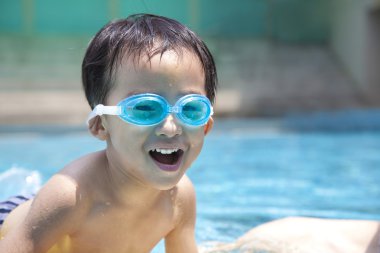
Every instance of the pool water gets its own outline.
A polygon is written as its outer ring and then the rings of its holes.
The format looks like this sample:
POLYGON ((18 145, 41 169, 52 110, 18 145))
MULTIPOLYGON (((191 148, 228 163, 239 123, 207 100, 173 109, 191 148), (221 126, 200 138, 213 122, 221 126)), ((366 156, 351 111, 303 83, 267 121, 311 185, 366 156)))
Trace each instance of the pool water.
MULTIPOLYGON (((380 220, 380 131, 290 131, 275 127, 266 127, 249 120, 218 120, 213 131, 206 139, 203 151, 188 173, 195 186, 197 194, 197 221, 196 236, 199 244, 215 241, 231 242, 254 226, 273 219, 296 215, 316 217, 380 220)), ((104 148, 104 143, 92 138, 88 132, 77 131, 52 134, 26 133, 0 134, 0 198, 4 199, 11 195, 35 191, 53 174, 70 161, 84 154, 104 148)))

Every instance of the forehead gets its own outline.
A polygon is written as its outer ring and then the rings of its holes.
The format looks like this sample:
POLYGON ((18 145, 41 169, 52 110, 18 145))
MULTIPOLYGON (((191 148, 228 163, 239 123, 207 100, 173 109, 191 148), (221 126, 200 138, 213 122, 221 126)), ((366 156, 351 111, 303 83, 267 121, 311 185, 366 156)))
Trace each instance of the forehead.
POLYGON ((136 61, 133 57, 124 56, 122 59, 114 74, 114 89, 120 92, 135 92, 133 93, 148 92, 164 93, 169 89, 175 92, 180 90, 182 91, 187 89, 194 90, 198 93, 205 93, 205 75, 200 61, 196 54, 188 50, 184 49, 179 52, 170 49, 162 54, 159 53, 150 58, 146 55, 144 55, 136 61))
POLYGON ((181 76, 188 71, 190 71, 188 75, 195 74, 195 71, 200 72, 204 75, 201 63, 199 59, 196 54, 186 49, 179 50, 181 51, 168 50, 161 54, 161 53, 154 54, 153 56, 149 56, 145 54, 140 57, 128 57, 124 56, 120 64, 117 69, 120 72, 124 72, 148 75, 160 75, 170 76, 174 78, 180 76, 177 74, 181 74, 181 76))

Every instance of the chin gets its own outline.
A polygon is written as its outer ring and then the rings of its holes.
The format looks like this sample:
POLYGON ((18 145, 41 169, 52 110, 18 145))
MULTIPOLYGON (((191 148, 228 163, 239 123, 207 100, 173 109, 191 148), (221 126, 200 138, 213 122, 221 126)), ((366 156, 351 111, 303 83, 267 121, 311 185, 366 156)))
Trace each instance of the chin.
POLYGON ((179 172, 172 172, 171 171, 172 175, 168 175, 153 179, 150 184, 153 188, 160 190, 169 190, 176 186, 182 178, 184 176, 184 172, 182 172, 178 171, 179 172))

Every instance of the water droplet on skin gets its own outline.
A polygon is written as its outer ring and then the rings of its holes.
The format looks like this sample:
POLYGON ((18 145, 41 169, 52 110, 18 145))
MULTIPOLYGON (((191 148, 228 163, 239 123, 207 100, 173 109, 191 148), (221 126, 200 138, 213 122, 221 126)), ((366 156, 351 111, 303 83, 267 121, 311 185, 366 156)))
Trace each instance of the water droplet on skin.
POLYGON ((173 203, 175 200, 175 196, 174 198, 175 191, 176 190, 172 189, 169 191, 170 197, 170 199, 173 203))

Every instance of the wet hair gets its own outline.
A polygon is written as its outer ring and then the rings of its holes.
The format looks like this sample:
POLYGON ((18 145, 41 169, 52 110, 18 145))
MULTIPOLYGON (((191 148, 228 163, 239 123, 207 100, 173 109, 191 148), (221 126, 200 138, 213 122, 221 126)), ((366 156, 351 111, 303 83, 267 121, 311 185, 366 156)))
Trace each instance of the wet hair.
POLYGON ((205 77, 205 86, 206 94, 212 103, 214 102, 217 85, 217 74, 215 64, 212 55, 203 41, 191 30, 177 21, 169 18, 150 14, 135 14, 123 19, 111 22, 105 25, 95 36, 91 41, 85 54, 82 65, 82 81, 86 97, 92 109, 98 104, 104 104, 107 97, 113 86, 113 74, 123 58, 127 57, 131 57, 135 65, 143 56, 147 56, 149 62, 152 57, 158 54, 162 55, 169 50, 173 50, 179 55, 185 50, 194 53, 201 63, 205 77))

